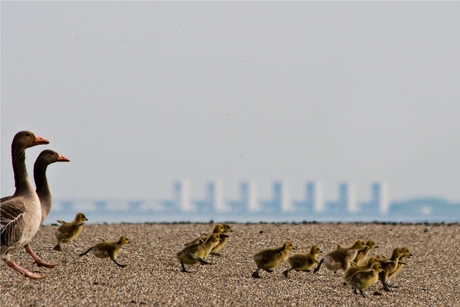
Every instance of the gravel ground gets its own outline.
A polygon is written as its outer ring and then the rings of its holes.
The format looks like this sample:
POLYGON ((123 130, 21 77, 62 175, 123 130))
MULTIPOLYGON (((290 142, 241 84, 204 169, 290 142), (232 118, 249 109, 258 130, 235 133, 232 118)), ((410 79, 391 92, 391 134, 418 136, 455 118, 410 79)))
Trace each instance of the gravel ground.
POLYGON ((234 230, 227 246, 221 251, 222 257, 212 256, 207 257, 214 265, 188 267, 192 273, 181 273, 179 263, 174 257, 175 253, 183 248, 183 243, 194 238, 199 232, 211 232, 212 224, 118 224, 86 225, 81 235, 74 242, 64 245, 64 253, 53 251, 55 226, 42 226, 32 243, 33 248, 44 260, 59 264, 55 269, 37 268, 32 266, 32 260, 23 250, 13 253, 11 258, 20 264, 48 277, 37 281, 25 279, 2 263, 0 282, 2 306, 233 306, 460 306, 460 224, 323 224, 230 224, 234 230), (400 286, 392 292, 383 291, 381 284, 377 283, 366 290, 367 298, 354 294, 351 288, 342 285, 341 273, 333 274, 324 267, 316 274, 291 271, 287 280, 281 273, 290 266, 284 262, 271 273, 261 271, 261 280, 250 277, 255 268, 252 256, 262 249, 281 246, 284 241, 291 240, 298 249, 290 253, 308 252, 311 245, 317 244, 323 251, 320 257, 336 247, 335 242, 350 245, 357 237, 364 240, 373 239, 380 247, 369 254, 381 254, 390 256, 393 248, 407 245, 413 255, 392 283, 400 286), (89 254, 83 257, 77 255, 96 243, 100 236, 114 241, 122 234, 127 235, 132 243, 125 245, 118 257, 120 263, 128 265, 121 269, 108 259, 99 259, 89 254), (373 295, 377 290, 383 295, 373 295))

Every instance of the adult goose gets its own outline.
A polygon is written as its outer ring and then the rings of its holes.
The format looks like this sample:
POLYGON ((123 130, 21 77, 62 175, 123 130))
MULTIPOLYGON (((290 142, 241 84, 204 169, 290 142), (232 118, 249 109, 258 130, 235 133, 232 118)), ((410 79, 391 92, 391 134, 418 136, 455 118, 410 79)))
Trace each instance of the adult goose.
POLYGON ((52 150, 47 149, 41 152, 39 156, 38 156, 34 165, 34 179, 36 187, 36 192, 39 198, 41 206, 42 216, 41 223, 43 223, 48 215, 51 209, 52 205, 52 194, 47 181, 46 172, 48 165, 57 162, 70 162, 69 159, 52 150))
MULTIPOLYGON (((48 215, 51 209, 52 205, 52 194, 48 184, 46 173, 48 165, 57 162, 69 162, 69 159, 52 150, 47 149, 41 152, 37 158, 34 164, 34 169, 33 171, 36 188, 36 192, 39 198, 41 207, 42 214, 41 223, 43 223, 48 215)), ((2 197, 1 200, 2 202, 6 200, 10 199, 14 196, 2 197)))
POLYGON ((40 227, 41 221, 41 210, 40 201, 37 195, 29 181, 25 163, 25 149, 42 144, 48 144, 49 141, 29 131, 22 131, 17 133, 13 139, 11 147, 12 161, 15 183, 15 192, 12 197, 1 200, 0 211, 1 215, 0 220, 1 248, 1 256, 2 260, 6 261, 7 265, 18 272, 25 277, 33 279, 39 279, 44 278, 16 264, 10 257, 9 253, 21 247, 25 247, 27 252, 33 257, 39 266, 44 264, 39 257, 34 254, 28 244, 40 227))

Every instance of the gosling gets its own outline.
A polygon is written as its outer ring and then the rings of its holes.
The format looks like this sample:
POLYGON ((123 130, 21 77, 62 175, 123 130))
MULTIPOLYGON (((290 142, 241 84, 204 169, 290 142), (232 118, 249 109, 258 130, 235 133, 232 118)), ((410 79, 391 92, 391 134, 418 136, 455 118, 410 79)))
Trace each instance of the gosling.
POLYGON ((62 251, 61 243, 68 243, 72 241, 79 236, 83 228, 84 222, 88 220, 83 213, 77 213, 77 214, 73 222, 67 222, 60 220, 56 221, 62 224, 55 232, 55 236, 58 242, 56 246, 55 245, 53 249, 56 251, 62 251))
MULTIPOLYGON (((220 239, 217 245, 212 249, 210 254, 216 256, 221 256, 219 253, 220 250, 227 244, 228 240, 228 235, 220 235, 220 239)), ((224 233, 233 232, 233 231, 230 226, 231 225, 225 224, 223 224, 224 229, 224 233)))
POLYGON ((196 243, 188 246, 176 254, 176 258, 181 262, 182 272, 188 272, 186 269, 184 264, 194 265, 199 262, 202 265, 213 264, 204 260, 208 255, 211 251, 214 246, 219 242, 220 238, 220 234, 214 233, 208 237, 204 243, 196 243))
POLYGON ((359 264, 368 256, 370 250, 378 247, 374 242, 373 240, 368 240, 366 243, 366 247, 363 249, 358 251, 356 256, 354 259, 354 263, 359 264))
POLYGON ((125 236, 121 236, 118 241, 107 241, 102 238, 103 242, 100 242, 94 245, 84 252, 79 255, 80 257, 85 255, 90 252, 97 257, 102 259, 109 257, 117 265, 123 268, 127 265, 121 264, 117 261, 117 256, 120 251, 121 247, 126 244, 130 243, 128 238, 125 236))
POLYGON ((379 262, 375 262, 370 269, 356 272, 345 280, 347 284, 353 288, 355 294, 358 294, 356 290, 359 290, 362 296, 366 297, 363 290, 367 288, 377 281, 379 273, 383 272, 383 269, 379 262))
MULTIPOLYGON (((184 246, 189 246, 198 243, 204 243, 211 234, 216 233, 218 234, 226 232, 225 231, 225 229, 223 225, 221 224, 216 224, 213 229, 212 233, 201 233, 199 237, 194 239, 191 241, 184 244, 184 246)), ((218 244, 217 242, 216 245, 218 244)))
MULTIPOLYGON (((398 263, 398 265, 395 270, 388 275, 388 279, 386 280, 389 280, 396 276, 399 272, 404 266, 405 265, 404 261, 408 258, 410 258, 412 255, 409 251, 407 247, 402 247, 399 249, 403 252, 403 256, 400 257, 398 263)), ((387 282, 388 287, 396 288, 399 286, 393 285, 391 285, 387 282)))
POLYGON ((310 268, 315 264, 319 263, 319 262, 316 257, 321 251, 319 247, 315 245, 313 246, 312 246, 309 253, 300 253, 289 257, 287 260, 291 267, 283 272, 283 275, 287 278, 288 278, 288 274, 291 270, 307 272, 310 272, 310 268))
POLYGON ((342 269, 346 271, 350 265, 350 262, 355 258, 358 251, 365 248, 365 243, 361 240, 356 240, 352 246, 346 247, 339 246, 336 250, 330 252, 323 257, 316 268, 314 269, 314 273, 317 273, 321 267, 323 263, 326 265, 327 269, 331 271, 336 272, 342 269))
MULTIPOLYGON (((389 286, 388 281, 388 276, 395 271, 398 266, 399 262, 400 263, 399 259, 404 256, 404 254, 401 250, 400 248, 395 248, 392 253, 392 255, 390 259, 384 258, 377 258, 381 265, 384 270, 383 272, 379 273, 379 279, 381 282, 383 286, 385 291, 390 292, 392 291, 389 286)), ((406 263, 400 262, 404 265, 406 263)))
MULTIPOLYGON (((359 271, 371 269, 373 264, 376 263, 378 263, 378 261, 376 257, 370 257, 366 262, 360 265, 354 266, 350 266, 344 273, 344 277, 343 275, 344 280, 348 279, 350 277, 355 273, 359 271)), ((346 282, 344 282, 344 285, 346 285, 346 282)))
POLYGON ((276 249, 269 249, 263 250, 254 255, 253 258, 257 266, 256 272, 253 272, 252 277, 256 278, 260 278, 259 271, 261 269, 271 273, 273 268, 277 266, 286 260, 289 256, 289 252, 293 249, 293 245, 289 240, 283 244, 283 246, 276 249))

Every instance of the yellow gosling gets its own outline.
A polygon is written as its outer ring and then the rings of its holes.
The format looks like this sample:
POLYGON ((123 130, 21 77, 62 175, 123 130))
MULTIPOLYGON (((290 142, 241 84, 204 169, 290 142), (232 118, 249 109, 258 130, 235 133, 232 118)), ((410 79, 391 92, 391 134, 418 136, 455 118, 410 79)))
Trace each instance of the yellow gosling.
MULTIPOLYGON (((210 254, 216 256, 220 256, 220 254, 218 252, 227 244, 229 235, 220 234, 220 239, 218 243, 212 250, 210 254)), ((233 232, 233 231, 230 226, 231 225, 225 224, 223 224, 224 229, 224 233, 233 232)))
POLYGON ((400 258, 405 255, 404 254, 401 250, 400 248, 395 248, 393 251, 390 259, 384 258, 377 258, 381 265, 384 271, 379 274, 379 279, 381 282, 383 286, 385 291, 391 292, 392 291, 389 286, 387 281, 388 279, 389 274, 390 274, 395 271, 398 266, 399 262, 399 258, 400 258))
POLYGON ((199 237, 196 238, 191 241, 184 244, 184 246, 189 246, 197 243, 201 243, 205 242, 210 235, 214 233, 218 234, 226 232, 225 231, 225 229, 223 225, 221 224, 216 224, 213 229, 212 233, 201 233, 199 237))
POLYGON ((84 222, 88 220, 83 213, 77 213, 76 217, 75 217, 74 221, 70 222, 66 222, 61 220, 56 221, 62 224, 56 231, 55 235, 58 242, 56 246, 53 249, 57 251, 62 251, 61 243, 68 243, 78 237, 81 232, 83 228, 84 222))
POLYGON ((122 246, 129 243, 129 239, 125 236, 121 236, 118 241, 109 241, 103 240, 103 242, 98 243, 94 245, 84 252, 78 256, 84 256, 90 252, 99 258, 103 259, 108 257, 116 264, 120 267, 124 268, 127 265, 120 264, 117 260, 117 256, 120 251, 122 246))
POLYGON ((283 244, 283 246, 276 249, 269 249, 263 250, 254 255, 253 258, 257 266, 256 271, 251 276, 255 278, 260 278, 259 270, 262 269, 268 272, 274 272, 270 269, 272 269, 280 264, 286 260, 289 256, 289 252, 293 249, 293 245, 289 240, 283 244))
POLYGON ((214 233, 208 237, 204 243, 196 243, 188 246, 176 254, 176 258, 180 261, 182 268, 182 272, 188 272, 186 269, 184 264, 193 265, 199 262, 201 265, 212 264, 204 260, 211 251, 214 246, 219 242, 220 238, 220 234, 214 233))
POLYGON ((365 243, 361 240, 356 240, 352 246, 346 247, 340 246, 335 250, 330 252, 323 257, 316 268, 314 269, 314 273, 317 273, 321 267, 324 262, 328 270, 335 272, 342 269, 346 271, 350 265, 350 262, 356 257, 357 251, 361 250, 365 248, 365 243))
POLYGON ((367 270, 363 270, 356 272, 344 281, 353 288, 355 294, 358 294, 356 290, 359 290, 362 296, 366 297, 363 290, 367 288, 377 281, 379 273, 384 272, 379 262, 373 264, 371 268, 367 270))
POLYGON ((354 259, 354 263, 359 264, 368 256, 370 250, 378 247, 374 242, 373 240, 368 240, 366 243, 366 247, 363 249, 358 251, 356 256, 354 259))
POLYGON ((283 272, 283 274, 287 279, 288 275, 288 274, 291 270, 307 272, 310 272, 310 268, 315 264, 319 263, 319 262, 316 257, 321 251, 319 247, 315 245, 313 246, 312 246, 309 253, 300 253, 289 257, 287 260, 291 267, 283 272))
MULTIPOLYGON (((388 275, 387 281, 391 279, 396 276, 399 272, 404 266, 405 265, 404 261, 412 256, 412 255, 407 247, 401 247, 400 249, 403 253, 403 257, 402 255, 399 259, 397 268, 392 272, 388 275)), ((387 282, 387 285, 390 287, 396 288, 399 286, 391 285, 387 282)))
MULTIPOLYGON (((373 257, 369 257, 365 262, 360 265, 355 266, 351 266, 344 272, 344 276, 343 277, 345 281, 347 279, 355 273, 359 271, 371 269, 373 264, 378 262, 377 258, 373 257)), ((345 284, 346 286, 346 281, 345 284)))

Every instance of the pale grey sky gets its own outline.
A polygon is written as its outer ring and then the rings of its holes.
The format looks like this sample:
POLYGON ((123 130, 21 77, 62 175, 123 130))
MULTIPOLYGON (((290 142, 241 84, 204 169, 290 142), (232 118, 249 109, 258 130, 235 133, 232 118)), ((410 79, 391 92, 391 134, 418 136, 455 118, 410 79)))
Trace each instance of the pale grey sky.
POLYGON ((17 131, 28 129, 50 140, 50 145, 27 150, 27 162, 31 176, 33 162, 40 151, 49 147, 70 158, 71 162, 53 165, 47 169, 55 198, 104 198, 154 199, 171 197, 173 180, 188 178, 192 184, 192 196, 201 197, 207 180, 218 179, 224 181, 224 198, 236 198, 238 182, 251 179, 257 180, 261 198, 268 198, 273 180, 286 180, 294 198, 303 198, 305 181, 316 180, 323 181, 326 199, 335 199, 338 182, 348 181, 356 183, 358 200, 367 199, 373 181, 387 180, 390 187, 390 200, 428 196, 436 196, 458 201, 460 195, 460 2, 9 2, 1 1, 1 196, 14 193, 10 153, 11 139, 17 131))

